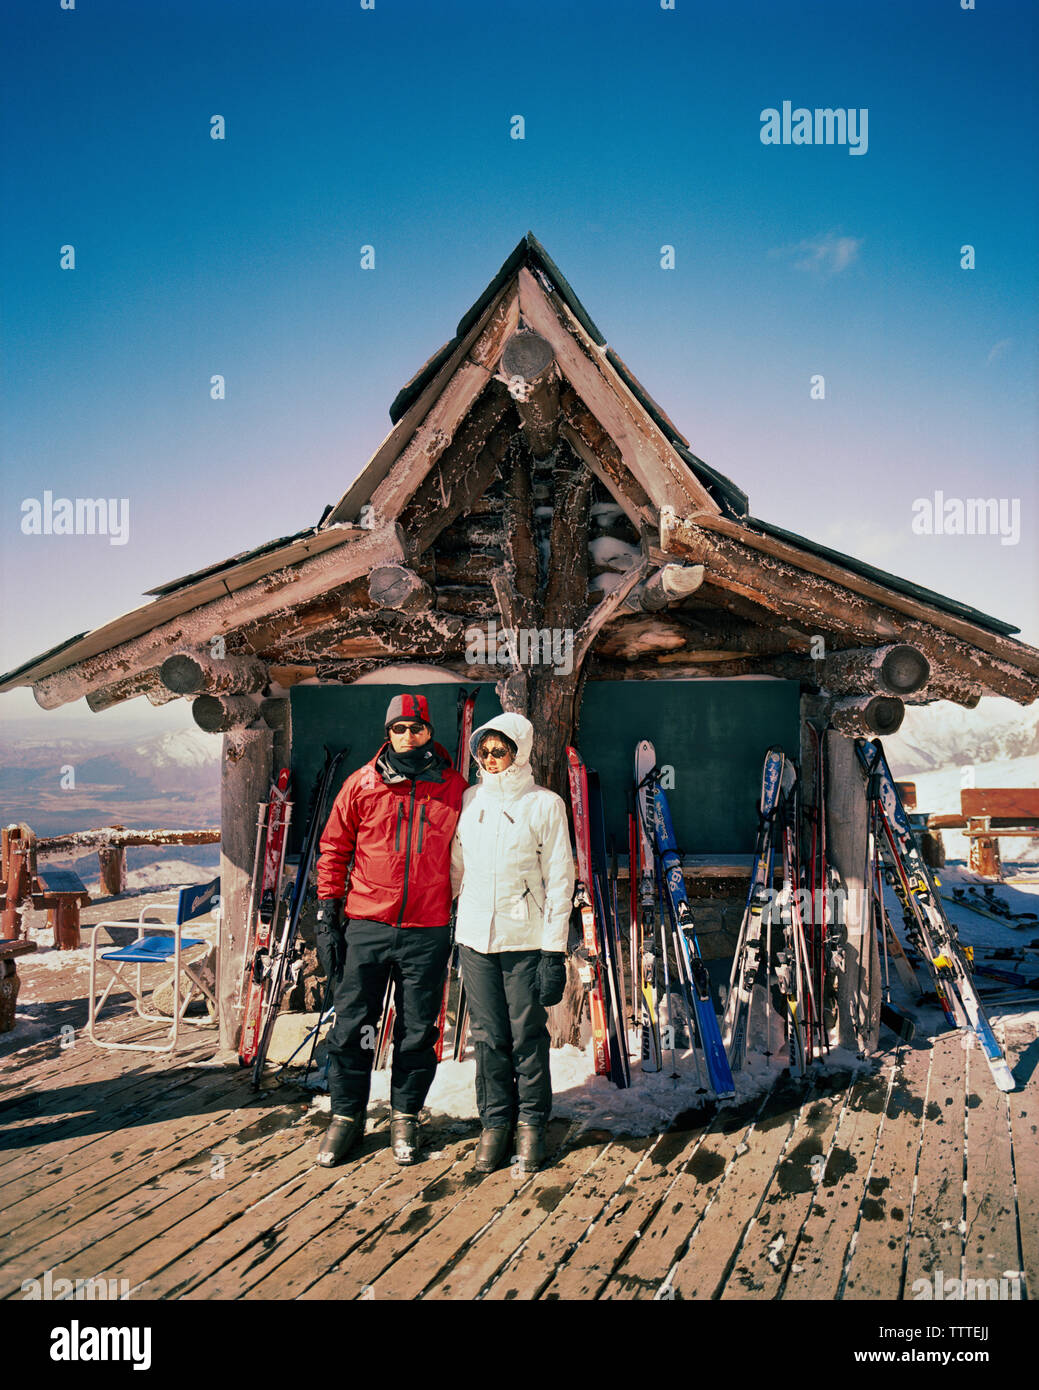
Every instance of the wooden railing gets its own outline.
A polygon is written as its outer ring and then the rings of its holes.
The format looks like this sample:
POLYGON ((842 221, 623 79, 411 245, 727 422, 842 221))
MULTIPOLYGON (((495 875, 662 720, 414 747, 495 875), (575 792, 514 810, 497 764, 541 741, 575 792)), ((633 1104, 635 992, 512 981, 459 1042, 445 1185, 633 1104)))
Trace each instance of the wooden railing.
POLYGON ((0 871, 0 939, 15 940, 25 937, 24 914, 28 907, 47 908, 55 933, 55 944, 66 950, 79 947, 79 909, 91 901, 85 886, 73 870, 39 868, 40 859, 97 848, 99 859, 102 896, 114 896, 126 891, 126 847, 219 844, 221 836, 219 828, 196 830, 131 830, 115 825, 39 839, 26 823, 8 825, 2 832, 2 867, 0 871))

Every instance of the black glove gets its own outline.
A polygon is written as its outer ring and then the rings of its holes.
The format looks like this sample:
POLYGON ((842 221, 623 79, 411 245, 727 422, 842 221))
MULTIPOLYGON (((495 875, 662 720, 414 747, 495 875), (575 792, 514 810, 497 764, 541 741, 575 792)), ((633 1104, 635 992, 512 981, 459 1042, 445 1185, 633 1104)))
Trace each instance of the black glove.
POLYGON ((548 1007, 559 1003, 562 999, 566 982, 565 953, 542 952, 538 966, 536 987, 539 1000, 543 1007, 548 1007))
POLYGON ((338 899, 322 899, 319 903, 316 919, 316 947, 319 965, 322 972, 330 982, 334 982, 342 971, 346 953, 345 933, 342 922, 342 901, 338 899))

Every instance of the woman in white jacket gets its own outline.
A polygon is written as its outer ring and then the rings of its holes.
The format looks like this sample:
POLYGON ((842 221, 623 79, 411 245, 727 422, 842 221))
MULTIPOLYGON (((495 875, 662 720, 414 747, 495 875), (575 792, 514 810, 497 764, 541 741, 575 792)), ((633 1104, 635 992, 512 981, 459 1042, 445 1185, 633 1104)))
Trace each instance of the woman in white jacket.
POLYGON ((469 745, 480 766, 480 783, 466 791, 452 847, 452 888, 459 895, 455 936, 470 1013, 470 1030, 477 1062, 477 1099, 483 1131, 475 1163, 477 1171, 491 1172, 507 1158, 515 1125, 515 1157, 524 1171, 535 1171, 544 1156, 544 1131, 552 1103, 546 1007, 561 1000, 565 982, 565 958, 574 886, 574 868, 564 803, 558 795, 535 784, 529 763, 534 727, 522 716, 506 712, 476 730, 469 745))

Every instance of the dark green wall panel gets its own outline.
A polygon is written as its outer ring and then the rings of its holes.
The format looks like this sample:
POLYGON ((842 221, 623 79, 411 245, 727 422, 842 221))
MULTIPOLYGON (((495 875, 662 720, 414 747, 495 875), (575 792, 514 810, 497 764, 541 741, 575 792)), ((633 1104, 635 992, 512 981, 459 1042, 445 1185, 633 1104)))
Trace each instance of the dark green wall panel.
MULTIPOLYGON (((755 807, 765 749, 775 743, 797 756, 799 695, 796 682, 697 680, 693 681, 589 682, 585 684, 578 747, 586 762, 599 771, 607 806, 607 832, 616 837, 619 851, 627 852, 627 794, 636 742, 645 736, 654 742, 660 764, 674 768, 674 787, 668 793, 680 849, 685 853, 750 853, 756 827, 755 807)), ((343 777, 372 757, 381 742, 386 705, 401 688, 392 684, 342 687, 296 687, 291 691, 294 789, 298 799, 292 844, 298 848, 310 790, 323 762, 324 746, 351 745, 343 777)), ((455 756, 457 685, 414 686, 428 697, 436 738, 455 756)), ((478 725, 501 711, 492 685, 480 685, 474 724, 478 725)))

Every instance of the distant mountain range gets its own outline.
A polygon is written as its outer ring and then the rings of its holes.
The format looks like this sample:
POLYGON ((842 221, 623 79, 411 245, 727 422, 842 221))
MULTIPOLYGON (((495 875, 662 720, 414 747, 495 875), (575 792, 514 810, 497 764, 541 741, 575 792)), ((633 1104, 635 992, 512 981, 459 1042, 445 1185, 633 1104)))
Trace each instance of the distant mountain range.
POLYGON ((1033 785, 1039 785, 1039 704, 1024 708, 1004 699, 986 698, 972 711, 944 701, 933 705, 907 707, 906 718, 898 734, 885 739, 884 744, 892 770, 898 778, 953 767, 975 766, 1036 757, 1036 776, 1033 785))
POLYGON ((142 739, 65 737, 49 741, 21 738, 8 729, 0 737, 0 815, 5 823, 25 820, 40 837, 116 823, 132 828, 195 829, 219 824, 221 739, 190 728, 142 739))
MULTIPOLYGON (((145 737, 98 737, 89 730, 47 741, 12 722, 0 734, 0 817, 4 824, 25 820, 40 837, 118 823, 130 828, 192 829, 220 825, 220 738, 191 728, 145 737)), ((985 699, 972 711, 948 703, 908 708, 902 729, 884 743, 896 777, 917 780, 920 810, 957 811, 964 768, 973 766, 977 786, 1039 786, 1039 706, 1022 708, 1002 699, 985 699)), ((128 849, 131 887, 139 875, 152 880, 174 870, 181 878, 196 864, 200 880, 219 863, 218 846, 128 849)), ((96 852, 72 860, 83 878, 97 880, 96 852)), ((1017 841, 1014 857, 1031 858, 1039 852, 1026 841, 1017 841)))

